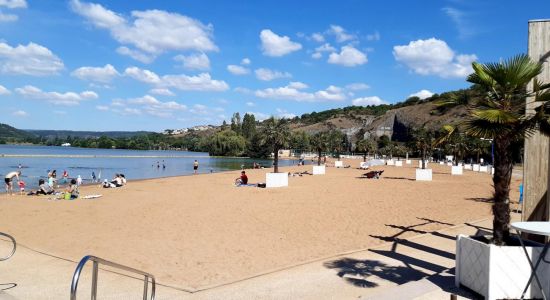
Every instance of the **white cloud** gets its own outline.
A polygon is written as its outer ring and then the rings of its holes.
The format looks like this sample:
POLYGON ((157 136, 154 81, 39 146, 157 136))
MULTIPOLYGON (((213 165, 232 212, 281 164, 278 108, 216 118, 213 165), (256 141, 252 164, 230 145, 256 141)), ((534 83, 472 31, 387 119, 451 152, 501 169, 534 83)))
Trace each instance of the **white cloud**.
POLYGON ((312 54, 311 57, 315 59, 319 59, 322 58, 322 54, 318 52, 316 52, 312 54))
POLYGON ((180 90, 193 91, 225 91, 229 89, 229 85, 225 81, 219 80, 215 80, 211 78, 210 74, 206 73, 202 73, 195 76, 179 75, 166 75, 162 76, 161 86, 175 88, 180 90))
POLYGON ((241 65, 249 65, 251 64, 251 60, 248 58, 243 58, 241 62, 241 65))
POLYGON ((129 76, 139 81, 155 85, 160 88, 175 88, 180 90, 193 91, 224 91, 230 88, 225 81, 215 80, 211 78, 210 74, 206 73, 202 73, 195 76, 188 76, 183 74, 177 75, 165 75, 161 77, 152 71, 141 69, 137 67, 130 67, 125 70, 125 75, 129 76))
POLYGON ((135 50, 130 49, 127 47, 123 46, 116 48, 116 52, 122 55, 125 55, 143 63, 148 64, 154 61, 155 57, 151 55, 148 55, 142 52, 135 50))
POLYGON ((0 0, 0 7, 6 7, 11 9, 20 8, 27 8, 27 4, 26 0, 0 0))
POLYGON ((265 81, 270 81, 275 79, 284 78, 291 78, 292 76, 290 73, 286 72, 281 72, 276 70, 272 70, 265 68, 260 68, 255 70, 256 77, 260 80, 265 81))
POLYGON ((253 92, 253 91, 247 88, 241 87, 238 87, 234 88, 234 91, 237 92, 244 94, 252 94, 253 92))
POLYGON ((228 65, 227 68, 227 70, 231 73, 235 75, 245 75, 250 73, 250 71, 249 69, 242 66, 236 65, 228 65))
POLYGON ((317 91, 312 93, 303 91, 305 84, 294 82, 286 86, 277 88, 269 88, 261 90, 257 90, 255 93, 256 97, 263 98, 272 99, 291 100, 301 102, 313 102, 336 101, 341 101, 347 98, 346 97, 340 88, 334 86, 330 86, 326 89, 317 91))
POLYGON ((188 110, 187 106, 173 101, 163 102, 150 95, 146 95, 138 98, 131 98, 126 100, 118 99, 113 100, 111 104, 111 108, 102 106, 101 109, 98 105, 96 108, 100 110, 111 110, 116 113, 123 115, 136 115, 144 113, 150 115, 163 118, 170 118, 174 117, 174 113, 188 110))
POLYGON ((365 90, 370 88, 370 86, 364 83, 353 83, 346 85, 346 88, 353 91, 365 90))
POLYGON ((308 88, 308 85, 305 84, 301 82, 290 82, 288 85, 288 87, 296 89, 304 89, 308 88))
POLYGON ((331 53, 328 60, 328 63, 341 65, 348 67, 353 67, 367 63, 368 59, 366 54, 362 52, 350 45, 342 47, 340 53, 331 53))
POLYGON ((343 27, 336 25, 331 25, 327 32, 327 33, 335 36, 336 41, 340 43, 356 39, 356 36, 351 34, 347 33, 343 27))
POLYGON ((271 117, 269 114, 267 114, 259 112, 252 112, 250 111, 245 113, 249 114, 254 115, 254 116, 257 121, 262 121, 267 119, 271 117))
POLYGON ((435 38, 431 38, 426 40, 411 41, 408 45, 394 46, 393 54, 396 60, 404 64, 417 74, 426 75, 436 75, 445 78, 464 78, 472 72, 471 63, 477 59, 477 55, 456 55, 454 51, 448 46, 446 42, 435 38))
POLYGON ((164 88, 154 88, 149 91, 149 93, 158 95, 167 96, 175 96, 175 92, 174 94, 171 90, 164 88))
POLYGON ((14 22, 18 20, 18 16, 13 14, 7 14, 0 12, 0 23, 3 22, 14 22))
POLYGON ((454 24, 459 34, 459 38, 464 39, 476 34, 476 31, 470 23, 468 16, 464 11, 455 8, 449 7, 445 7, 441 9, 451 20, 454 24))
POLYGON ((0 95, 7 95, 12 93, 8 90, 8 89, 1 85, 0 86, 0 95))
MULTIPOLYGON (((148 54, 151 58, 168 51, 177 51, 190 50, 203 52, 219 50, 212 40, 213 32, 213 26, 203 24, 198 20, 176 13, 172 13, 160 10, 132 11, 129 19, 98 4, 82 2, 78 0, 72 0, 70 4, 73 11, 83 17, 95 27, 108 30, 113 38, 121 44, 130 45, 148 54)), ((122 50, 118 51, 129 55, 134 51, 128 48, 122 50)))
POLYGON ((43 76, 56 74, 64 68, 63 62, 47 48, 32 42, 25 46, 23 45, 12 47, 5 43, 0 42, 0 72, 7 74, 16 74, 36 76, 43 76))
POLYGON ((376 96, 370 96, 372 97, 367 97, 357 98, 352 100, 352 104, 356 106, 362 106, 375 105, 388 104, 388 102, 383 100, 376 96))
POLYGON ((277 116, 277 117, 282 118, 291 119, 295 117, 296 117, 296 115, 292 113, 289 113, 287 110, 279 108, 276 108, 277 116))
POLYGON ((22 96, 28 98, 40 100, 44 100, 55 105, 61 105, 72 106, 80 104, 80 102, 87 100, 97 99, 99 97, 95 92, 91 91, 84 91, 80 93, 72 92, 58 93, 60 92, 45 92, 38 88, 30 85, 27 85, 21 88, 16 88, 15 91, 22 96))
POLYGON ((337 51, 336 48, 335 48, 328 43, 326 43, 316 48, 315 49, 316 52, 335 52, 337 51))
POLYGON ((417 97, 421 99, 422 100, 430 97, 434 95, 434 93, 428 90, 423 89, 415 93, 409 95, 409 97, 417 97))
POLYGON ((372 34, 368 34, 366 37, 368 41, 379 41, 381 37, 379 32, 377 31, 376 31, 372 34))
POLYGON ((112 79, 120 75, 116 69, 110 64, 107 64, 103 67, 82 67, 77 69, 70 74, 82 80, 86 80, 91 81, 106 83, 110 82, 112 79))
POLYGON ((139 81, 151 84, 159 84, 161 80, 159 76, 153 72, 148 70, 141 69, 137 67, 130 67, 125 70, 124 74, 139 81))
POLYGON ((246 102, 246 105, 250 107, 254 107, 257 105, 253 102, 246 102))
POLYGON ((310 38, 315 41, 318 42, 324 42, 325 40, 324 36, 320 33, 313 33, 310 38))
POLYGON ((199 53, 201 54, 193 54, 185 56, 183 55, 178 55, 174 57, 174 60, 178 61, 183 63, 183 67, 187 69, 196 70, 209 70, 210 68, 210 61, 207 55, 203 53, 199 53))
POLYGON ((109 107, 107 106, 101 105, 97 105, 96 108, 97 110, 104 111, 108 111, 109 109, 109 107))
POLYGON ((278 57, 283 56, 292 52, 300 50, 303 46, 301 44, 291 41, 288 36, 280 36, 268 29, 263 29, 260 34, 260 38, 262 43, 262 48, 263 54, 267 56, 278 57))
POLYGON ((13 116, 20 117, 27 117, 29 114, 26 112, 22 110, 17 110, 12 113, 13 116))

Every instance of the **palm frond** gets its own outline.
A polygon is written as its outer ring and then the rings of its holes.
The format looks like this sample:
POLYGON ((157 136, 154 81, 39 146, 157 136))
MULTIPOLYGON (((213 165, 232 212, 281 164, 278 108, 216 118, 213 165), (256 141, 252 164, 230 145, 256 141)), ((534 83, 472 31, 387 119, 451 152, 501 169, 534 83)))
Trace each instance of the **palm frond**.
POLYGON ((519 121, 519 116, 511 112, 506 111, 497 109, 479 109, 473 111, 472 116, 474 118, 481 119, 493 124, 495 123, 502 124, 513 124, 519 121))

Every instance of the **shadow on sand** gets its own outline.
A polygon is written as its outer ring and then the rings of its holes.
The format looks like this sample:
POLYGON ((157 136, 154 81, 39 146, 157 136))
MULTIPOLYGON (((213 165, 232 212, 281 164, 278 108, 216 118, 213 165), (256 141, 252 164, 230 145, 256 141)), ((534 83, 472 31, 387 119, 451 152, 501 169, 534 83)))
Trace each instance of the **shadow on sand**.
POLYGON ((358 287, 371 288, 379 285, 370 277, 374 276, 394 283, 398 285, 422 279, 426 279, 438 286, 446 292, 453 293, 467 297, 476 298, 477 295, 462 289, 457 289, 454 285, 454 269, 434 263, 433 260, 414 257, 406 254, 412 251, 399 251, 402 247, 413 248, 415 252, 420 251, 434 255, 449 260, 455 260, 455 254, 432 246, 440 243, 434 242, 429 245, 413 240, 398 238, 408 232, 419 234, 429 234, 440 239, 443 244, 447 240, 455 240, 455 237, 440 232, 423 230, 419 227, 432 224, 439 224, 449 226, 455 225, 450 223, 418 217, 419 223, 407 226, 392 224, 384 225, 399 230, 396 234, 388 236, 369 235, 385 242, 392 242, 390 250, 374 249, 369 249, 369 251, 401 262, 398 266, 390 265, 378 260, 363 260, 346 257, 336 260, 325 262, 324 267, 337 270, 337 276, 341 277, 348 283, 358 287))

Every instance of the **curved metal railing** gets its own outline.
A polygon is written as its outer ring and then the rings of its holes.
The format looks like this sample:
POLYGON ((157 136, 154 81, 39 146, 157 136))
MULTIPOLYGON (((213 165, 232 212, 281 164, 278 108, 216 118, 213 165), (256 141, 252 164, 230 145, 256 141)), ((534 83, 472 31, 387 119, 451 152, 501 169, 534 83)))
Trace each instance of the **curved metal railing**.
POLYGON ((149 277, 151 280, 151 300, 155 299, 156 282, 154 276, 151 274, 132 268, 99 258, 94 256, 89 255, 82 258, 77 267, 73 276, 71 284, 71 289, 70 300, 76 300, 76 296, 79 278, 82 270, 88 261, 93 261, 92 282, 91 299, 96 300, 97 290, 97 284, 99 264, 105 265, 144 276, 144 281, 143 300, 148 300, 148 293, 149 277))
POLYGON ((13 248, 10 254, 9 254, 5 257, 0 257, 0 261, 4 261, 12 257, 16 251, 16 245, 17 247, 16 241, 11 235, 1 232, 0 231, 0 236, 2 236, 6 237, 11 240, 11 241, 13 244, 13 248))

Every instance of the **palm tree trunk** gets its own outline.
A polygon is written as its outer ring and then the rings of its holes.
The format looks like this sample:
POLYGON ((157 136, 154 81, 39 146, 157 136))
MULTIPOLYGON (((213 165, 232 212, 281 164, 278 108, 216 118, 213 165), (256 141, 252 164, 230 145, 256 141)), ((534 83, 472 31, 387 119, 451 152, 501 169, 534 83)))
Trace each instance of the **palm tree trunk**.
POLYGON ((368 154, 366 151, 363 156, 363 162, 366 162, 366 159, 368 154))
POLYGON ((321 164, 321 156, 322 152, 319 148, 318 153, 318 166, 322 165, 321 164))
POLYGON ((426 169, 425 163, 426 157, 426 149, 424 148, 422 148, 422 169, 426 169))
POLYGON ((279 152, 277 149, 274 153, 274 173, 278 173, 278 152, 279 152))
POLYGON ((513 166, 513 160, 511 148, 511 140, 507 136, 495 138, 495 160, 494 165, 495 169, 495 173, 493 177, 494 191, 494 195, 493 214, 494 218, 493 223, 493 232, 494 244, 501 245, 508 241, 510 236, 509 228, 510 220, 510 204, 509 202, 510 184, 513 166))

